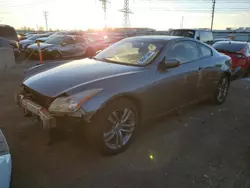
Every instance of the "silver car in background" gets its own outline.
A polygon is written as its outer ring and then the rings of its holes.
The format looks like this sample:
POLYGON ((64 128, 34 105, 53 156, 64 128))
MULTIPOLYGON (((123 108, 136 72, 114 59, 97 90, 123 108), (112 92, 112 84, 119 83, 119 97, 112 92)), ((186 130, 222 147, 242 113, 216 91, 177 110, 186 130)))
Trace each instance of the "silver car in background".
POLYGON ((0 188, 8 188, 10 187, 11 177, 12 166, 11 161, 11 157, 8 145, 7 144, 6 140, 0 128, 0 188))

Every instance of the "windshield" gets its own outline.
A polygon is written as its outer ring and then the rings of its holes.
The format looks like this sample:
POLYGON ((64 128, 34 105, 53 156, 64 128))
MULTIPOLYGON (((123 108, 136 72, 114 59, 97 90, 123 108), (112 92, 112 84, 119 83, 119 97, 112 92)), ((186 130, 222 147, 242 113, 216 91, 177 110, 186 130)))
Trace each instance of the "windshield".
POLYGON ((131 40, 125 40, 117 43, 109 47, 103 51, 101 52, 96 56, 95 57, 97 60, 111 62, 124 64, 139 65, 146 65, 150 63, 159 53, 160 51, 163 47, 163 45, 159 43, 151 41, 149 42, 145 41, 131 40))
POLYGON ((33 35, 29 37, 26 39, 32 40, 36 40, 38 38, 43 37, 43 35, 33 35))
POLYGON ((59 45, 61 44, 64 38, 61 36, 56 36, 52 37, 49 37, 45 42, 45 43, 59 45))
POLYGON ((219 51, 232 52, 239 52, 243 49, 245 48, 246 44, 242 43, 235 43, 227 42, 229 43, 222 42, 218 42, 213 45, 211 46, 213 47, 217 50, 219 51))
POLYGON ((195 31, 191 30, 173 30, 172 32, 171 30, 171 35, 174 36, 181 36, 185 37, 194 38, 195 34, 195 31))

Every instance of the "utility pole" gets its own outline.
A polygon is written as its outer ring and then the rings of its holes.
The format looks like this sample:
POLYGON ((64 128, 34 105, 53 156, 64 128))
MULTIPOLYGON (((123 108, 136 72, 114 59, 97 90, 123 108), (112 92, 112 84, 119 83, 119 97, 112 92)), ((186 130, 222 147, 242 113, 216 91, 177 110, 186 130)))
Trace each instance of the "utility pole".
POLYGON ((214 15, 215 8, 216 0, 212 0, 212 4, 213 2, 212 7, 212 14, 211 27, 211 32, 213 29, 214 15))
POLYGON ((124 0, 124 8, 120 10, 119 11, 124 13, 123 22, 124 27, 130 27, 130 25, 129 14, 133 14, 133 13, 129 8, 129 0, 124 0))
POLYGON ((44 16, 46 25, 46 31, 48 31, 48 12, 46 11, 43 12, 44 16))
POLYGON ((181 30, 183 28, 184 18, 184 16, 182 16, 182 18, 180 26, 181 30))

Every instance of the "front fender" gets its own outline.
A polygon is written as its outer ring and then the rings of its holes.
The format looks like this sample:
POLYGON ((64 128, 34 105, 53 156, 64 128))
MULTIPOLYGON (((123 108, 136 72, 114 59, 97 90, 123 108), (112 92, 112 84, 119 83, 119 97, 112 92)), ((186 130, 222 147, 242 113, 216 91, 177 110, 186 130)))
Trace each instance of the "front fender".
POLYGON ((114 93, 112 94, 111 92, 110 94, 103 92, 105 93, 100 93, 98 96, 98 94, 92 98, 81 105, 81 107, 85 113, 84 118, 85 121, 90 122, 92 121, 93 116, 103 109, 108 103, 118 98, 124 97, 128 98, 132 98, 138 100, 139 102, 139 98, 137 94, 128 92, 116 94, 114 93))

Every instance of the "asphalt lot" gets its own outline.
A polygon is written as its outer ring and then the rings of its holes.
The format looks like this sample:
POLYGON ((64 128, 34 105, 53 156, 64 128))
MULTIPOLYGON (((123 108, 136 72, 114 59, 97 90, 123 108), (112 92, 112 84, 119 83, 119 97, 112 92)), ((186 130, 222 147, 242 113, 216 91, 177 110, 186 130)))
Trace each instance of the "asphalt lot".
POLYGON ((38 62, 26 62, 26 64, 18 64, 13 68, 0 73, 0 79, 1 85, 0 96, 0 127, 3 131, 8 141, 11 150, 13 163, 13 188, 71 188, 100 187, 105 188, 115 187, 119 188, 158 187, 170 187, 177 188, 181 187, 214 188, 250 188, 250 127, 249 123, 250 111, 250 80, 237 80, 232 83, 226 103, 220 106, 214 106, 208 103, 204 103, 190 107, 181 111, 178 115, 170 115, 160 120, 143 125, 139 135, 132 145, 123 153, 110 157, 104 157, 93 151, 87 143, 80 129, 76 127, 65 129, 62 136, 51 146, 47 144, 47 136, 35 120, 23 117, 20 109, 14 103, 14 93, 18 91, 24 69, 38 62))

